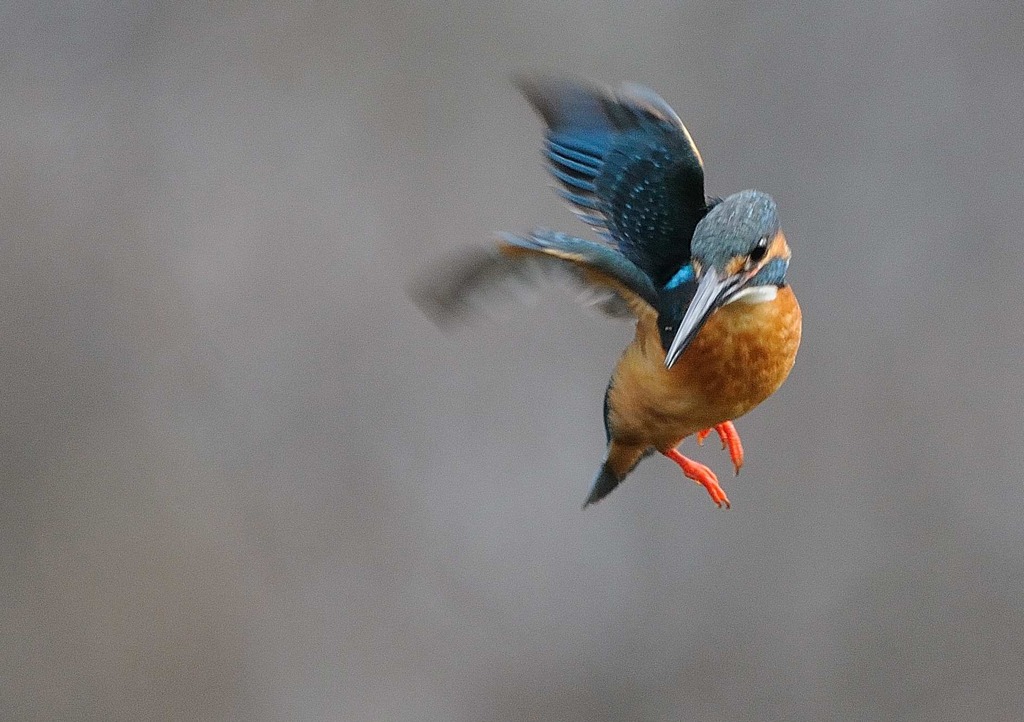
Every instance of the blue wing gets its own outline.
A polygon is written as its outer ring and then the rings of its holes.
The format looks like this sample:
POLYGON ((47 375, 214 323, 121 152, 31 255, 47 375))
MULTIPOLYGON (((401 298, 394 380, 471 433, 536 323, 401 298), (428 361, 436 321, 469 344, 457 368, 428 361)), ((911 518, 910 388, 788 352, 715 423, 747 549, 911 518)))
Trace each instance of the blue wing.
POLYGON ((707 213, 702 159, 686 128, 668 104, 649 89, 636 85, 625 85, 615 94, 570 80, 520 78, 517 84, 548 126, 545 150, 551 174, 559 181, 558 193, 570 203, 577 215, 615 245, 628 260, 645 272, 659 289, 670 281, 690 261, 690 243, 696 223, 707 213))
POLYGON ((532 285, 548 275, 567 276, 590 292, 588 300, 610 316, 637 316, 655 314, 659 298, 657 291, 645 273, 616 250, 605 245, 549 230, 537 230, 525 235, 502 234, 503 241, 497 249, 478 249, 461 255, 440 271, 409 289, 418 306, 443 327, 471 316, 481 306, 490 305, 498 296, 512 295, 524 285, 532 285))

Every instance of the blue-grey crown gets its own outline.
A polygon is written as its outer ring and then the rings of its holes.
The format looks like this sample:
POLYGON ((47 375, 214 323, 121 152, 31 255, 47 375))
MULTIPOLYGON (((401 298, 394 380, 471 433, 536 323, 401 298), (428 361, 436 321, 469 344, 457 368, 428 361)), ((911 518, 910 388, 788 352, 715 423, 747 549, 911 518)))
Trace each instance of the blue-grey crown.
POLYGON ((745 190, 727 197, 713 208, 697 225, 691 245, 692 255, 703 264, 709 264, 721 269, 735 256, 748 254, 762 237, 772 238, 779 229, 779 223, 776 203, 769 195, 755 190, 745 190))

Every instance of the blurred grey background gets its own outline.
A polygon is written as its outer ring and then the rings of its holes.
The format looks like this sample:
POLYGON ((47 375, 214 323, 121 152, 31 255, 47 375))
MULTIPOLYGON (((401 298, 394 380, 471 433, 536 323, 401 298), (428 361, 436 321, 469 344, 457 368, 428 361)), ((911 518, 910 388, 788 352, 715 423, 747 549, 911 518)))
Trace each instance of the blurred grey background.
POLYGON ((5 719, 402 720, 1020 720, 1024 703, 1024 451, 1021 447, 1024 243, 1024 5, 1006 2, 703 3, 659 2, 139 3, 99 1, 68 4, 7 1, 0 9, 0 560, 0 717, 5 719), (705 155, 710 194, 756 187, 776 196, 795 255, 790 276, 805 311, 805 341, 789 383, 739 425, 749 462, 737 480, 716 443, 682 448, 719 471, 735 509, 722 513, 666 459, 652 458, 602 505, 579 509, 603 453, 602 392, 631 327, 582 312, 558 289, 487 323, 446 336, 427 323, 403 292, 408 279, 460 248, 488 242, 492 230, 546 225, 584 232, 546 187, 538 121, 507 80, 523 68, 652 85, 680 112, 705 155))

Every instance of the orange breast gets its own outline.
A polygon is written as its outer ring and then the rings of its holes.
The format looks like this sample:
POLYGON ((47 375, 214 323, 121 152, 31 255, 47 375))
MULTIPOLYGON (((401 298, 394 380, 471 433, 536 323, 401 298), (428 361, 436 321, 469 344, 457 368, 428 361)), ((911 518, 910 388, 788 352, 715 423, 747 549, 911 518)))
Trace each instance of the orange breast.
POLYGON ((673 447, 691 433, 746 414, 778 389, 787 377, 794 363, 801 336, 801 312, 792 290, 788 286, 780 289, 774 300, 761 303, 736 302, 716 310, 672 369, 664 369, 664 354, 654 319, 645 317, 638 322, 636 340, 625 352, 615 372, 609 397, 610 419, 614 437, 625 442, 665 449, 673 447))

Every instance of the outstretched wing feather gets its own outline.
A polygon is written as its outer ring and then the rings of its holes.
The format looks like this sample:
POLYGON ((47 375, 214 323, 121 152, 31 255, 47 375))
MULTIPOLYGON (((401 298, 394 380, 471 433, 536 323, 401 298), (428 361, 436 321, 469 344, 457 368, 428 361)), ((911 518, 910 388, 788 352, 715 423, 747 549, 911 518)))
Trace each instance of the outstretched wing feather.
POLYGON ((703 160, 691 136, 671 107, 654 92, 640 85, 623 85, 617 93, 569 80, 542 78, 519 78, 518 85, 548 126, 545 151, 552 176, 560 183, 559 193, 583 221, 614 243, 627 258, 648 274, 657 286, 665 284, 690 258, 690 242, 695 226, 707 211, 704 193, 703 160))
POLYGON ((619 317, 637 317, 656 314, 658 293, 646 274, 615 250, 602 244, 547 230, 538 230, 526 235, 504 234, 499 246, 462 254, 444 270, 413 286, 410 292, 418 306, 439 325, 446 326, 471 318, 481 310, 508 296, 524 297, 524 291, 553 276, 573 281, 587 292, 585 301, 609 315, 619 317))

